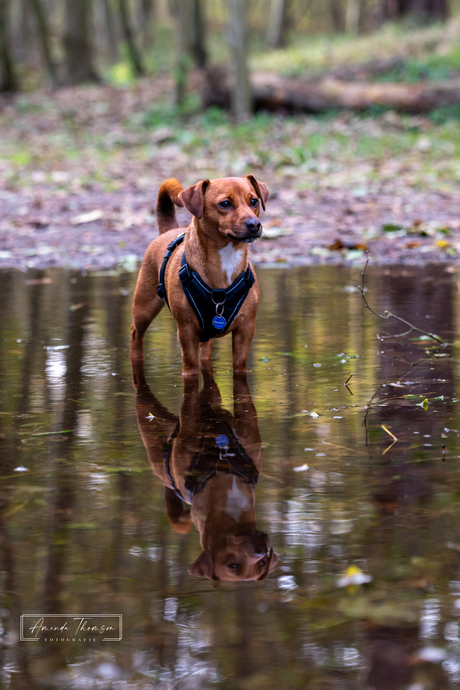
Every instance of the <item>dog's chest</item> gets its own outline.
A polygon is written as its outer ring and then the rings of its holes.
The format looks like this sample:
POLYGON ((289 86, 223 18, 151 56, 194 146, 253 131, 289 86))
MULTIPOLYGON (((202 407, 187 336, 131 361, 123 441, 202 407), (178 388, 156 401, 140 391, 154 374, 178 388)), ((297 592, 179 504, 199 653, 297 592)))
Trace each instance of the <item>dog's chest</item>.
POLYGON ((237 482, 236 477, 233 477, 232 486, 227 492, 225 510, 225 512, 233 518, 237 522, 239 522, 242 513, 248 511, 250 507, 250 502, 248 498, 238 485, 237 482))
POLYGON ((231 242, 227 246, 219 250, 220 259, 222 270, 226 275, 229 283, 232 283, 232 276, 234 276, 238 270, 243 260, 243 250, 235 250, 231 242))

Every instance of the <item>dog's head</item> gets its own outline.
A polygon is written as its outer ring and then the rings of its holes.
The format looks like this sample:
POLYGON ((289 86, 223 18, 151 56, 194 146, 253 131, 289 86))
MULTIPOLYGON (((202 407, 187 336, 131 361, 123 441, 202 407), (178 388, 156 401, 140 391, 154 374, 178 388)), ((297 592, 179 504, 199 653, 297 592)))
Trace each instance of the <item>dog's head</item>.
POLYGON ((269 191, 266 184, 257 180, 253 175, 247 175, 242 178, 224 178, 202 181, 182 191, 179 196, 182 203, 200 222, 200 228, 207 234, 218 232, 222 235, 234 241, 249 243, 261 236, 262 226, 259 220, 260 204, 265 211, 265 204, 269 197, 269 191))
POLYGON ((216 546, 210 549, 206 548, 189 568, 191 574, 214 580, 231 581, 264 580, 274 569, 278 561, 278 557, 269 546, 268 536, 264 533, 257 530, 244 534, 230 534, 216 546))

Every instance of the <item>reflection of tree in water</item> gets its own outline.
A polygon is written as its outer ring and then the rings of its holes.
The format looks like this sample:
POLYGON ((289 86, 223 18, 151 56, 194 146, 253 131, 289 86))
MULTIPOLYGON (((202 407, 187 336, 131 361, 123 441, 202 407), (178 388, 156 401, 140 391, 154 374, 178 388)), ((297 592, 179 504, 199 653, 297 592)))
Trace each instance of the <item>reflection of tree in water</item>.
MULTIPOLYGON (((446 417, 453 416, 456 381, 453 360, 446 357, 434 358, 431 353, 450 354, 450 348, 441 348, 431 341, 420 341, 415 333, 416 340, 406 337, 379 341, 379 378, 386 386, 379 389, 367 416, 369 451, 372 458, 369 475, 378 518, 368 533, 365 556, 373 573, 405 561, 413 578, 413 588, 420 593, 430 584, 430 575, 410 564, 426 558, 437 549, 442 529, 436 509, 432 505, 442 461, 441 438, 446 417), (416 404, 420 399, 444 396, 442 420, 429 407, 427 412, 416 404), (399 440, 391 446, 392 438, 383 431, 382 424, 399 440), (404 395, 421 395, 418 399, 404 398, 404 395)), ((454 293, 457 289, 455 281, 442 267, 427 273, 424 278, 415 281, 409 270, 407 276, 391 276, 390 289, 380 290, 385 296, 384 308, 449 341, 454 340, 454 293)), ((379 690, 406 688, 414 679, 414 653, 421 645, 419 628, 401 622, 395 626, 368 625, 366 629, 366 652, 369 668, 366 684, 379 690)), ((433 669, 430 678, 433 683, 433 674, 438 676, 439 687, 445 687, 446 681, 443 671, 433 669)), ((381 332, 399 332, 399 324, 382 323, 381 332)), ((451 555, 444 550, 443 567, 453 562, 451 555)))

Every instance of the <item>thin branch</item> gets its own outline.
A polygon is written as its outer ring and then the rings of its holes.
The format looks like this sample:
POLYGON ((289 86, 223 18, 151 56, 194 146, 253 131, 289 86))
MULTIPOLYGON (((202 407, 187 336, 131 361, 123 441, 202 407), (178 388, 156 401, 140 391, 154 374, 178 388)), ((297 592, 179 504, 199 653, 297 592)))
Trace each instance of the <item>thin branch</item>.
POLYGON ((378 336, 381 340, 393 337, 401 337, 412 332, 418 332, 443 345, 446 344, 444 340, 438 336, 421 329, 415 326, 405 319, 392 313, 386 309, 383 314, 380 314, 370 307, 370 306, 365 295, 365 273, 370 259, 367 259, 364 269, 362 272, 362 283, 358 288, 360 291, 366 308, 373 314, 379 318, 385 320, 392 318, 404 324, 409 327, 409 330, 403 333, 397 334, 393 336, 388 335, 386 336, 378 336))

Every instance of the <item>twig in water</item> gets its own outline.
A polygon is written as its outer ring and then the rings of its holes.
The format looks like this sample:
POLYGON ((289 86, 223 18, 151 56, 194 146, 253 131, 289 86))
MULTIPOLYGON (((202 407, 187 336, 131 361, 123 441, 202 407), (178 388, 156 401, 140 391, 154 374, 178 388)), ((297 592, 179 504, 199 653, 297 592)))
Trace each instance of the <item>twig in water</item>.
POLYGON ((348 384, 351 379, 353 376, 353 374, 350 374, 349 378, 345 381, 343 385, 346 387, 350 394, 351 395, 353 395, 353 393, 349 387, 348 384))
POLYGON ((384 425, 381 425, 381 428, 393 438, 393 442, 387 447, 383 453, 384 454, 389 450, 391 449, 394 444, 398 441, 397 437, 384 425))
POLYGON ((444 340, 435 334, 430 333, 415 326, 405 319, 392 313, 386 309, 383 314, 380 314, 370 307, 370 306, 365 295, 365 273, 370 259, 367 259, 364 269, 362 272, 362 283, 358 288, 360 291, 366 307, 372 313, 379 318, 386 320, 392 318, 404 324, 410 328, 405 332, 393 335, 378 335, 379 339, 382 340, 389 338, 402 337, 413 332, 418 332, 443 345, 446 344, 444 340))

